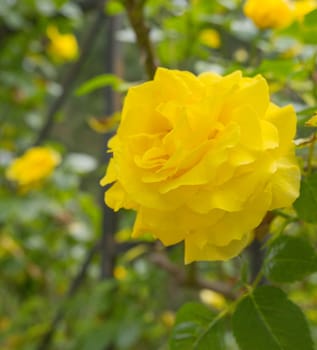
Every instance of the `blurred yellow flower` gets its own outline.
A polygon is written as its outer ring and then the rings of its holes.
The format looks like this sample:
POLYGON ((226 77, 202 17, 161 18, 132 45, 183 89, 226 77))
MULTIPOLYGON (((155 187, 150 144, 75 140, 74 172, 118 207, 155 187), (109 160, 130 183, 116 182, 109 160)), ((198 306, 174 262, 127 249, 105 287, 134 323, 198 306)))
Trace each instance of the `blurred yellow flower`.
POLYGON ((199 296, 202 302, 207 305, 210 306, 214 307, 215 309, 220 310, 224 309, 226 305, 226 301, 224 297, 220 294, 214 291, 206 289, 203 289, 199 292, 199 296))
POLYGON ((64 34, 60 33, 57 27, 53 26, 48 26, 47 31, 47 36, 50 41, 47 48, 48 52, 56 62, 63 63, 63 62, 75 60, 78 56, 78 46, 76 38, 73 34, 64 34))
POLYGON ((258 28, 262 29, 269 28, 282 28, 287 26, 293 22, 297 20, 302 21, 305 15, 317 8, 317 0, 300 0, 296 1, 286 0, 268 0, 264 2, 257 0, 247 0, 244 6, 244 11, 245 15, 251 19, 255 24, 258 28))
POLYGON ((121 280, 120 281, 125 279, 127 275, 127 271, 124 266, 119 265, 114 268, 114 276, 117 280, 121 280))
POLYGON ((317 8, 317 4, 316 0, 298 0, 300 1, 295 1, 294 6, 294 15, 295 19, 299 20, 299 21, 303 20, 304 16, 306 15, 317 8))
POLYGON ((293 6, 291 2, 287 0, 268 0, 264 1, 256 0, 247 0, 244 6, 244 11, 245 15, 251 19, 257 27, 261 29, 272 28, 280 28, 288 26, 293 20, 293 6))
POLYGON ((199 41, 206 46, 210 47, 211 48, 219 48, 221 44, 221 39, 219 34, 218 31, 217 31, 213 29, 205 29, 201 31, 199 35, 199 41))
POLYGON ((10 180, 16 182, 21 190, 26 191, 37 186, 43 180, 49 176, 60 162, 60 157, 58 153, 50 148, 46 147, 33 147, 26 151, 25 154, 20 157, 15 159, 6 170, 6 177, 10 180))
POLYGON ((136 210, 137 215, 133 230, 134 238, 150 232, 166 246, 185 240, 185 263, 197 260, 226 260, 239 254, 249 242, 252 230, 258 226, 269 210, 290 206, 299 194, 300 171, 295 157, 293 139, 296 129, 296 115, 292 106, 279 107, 270 101, 268 84, 261 75, 251 78, 243 77, 239 71, 223 77, 210 72, 196 76, 189 72, 159 68, 153 80, 130 89, 124 103, 121 122, 115 135, 108 144, 113 155, 101 185, 113 184, 105 195, 106 204, 115 210, 123 208, 136 210))
POLYGON ((164 325, 169 328, 172 328, 175 322, 175 313, 173 311, 167 310, 161 314, 161 320, 164 325))

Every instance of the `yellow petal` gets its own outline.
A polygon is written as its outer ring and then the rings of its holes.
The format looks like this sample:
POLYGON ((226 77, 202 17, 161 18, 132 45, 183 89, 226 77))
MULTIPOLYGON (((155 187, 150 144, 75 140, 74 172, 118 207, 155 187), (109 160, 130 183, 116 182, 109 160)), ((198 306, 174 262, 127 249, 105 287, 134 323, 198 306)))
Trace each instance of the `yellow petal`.
POLYGON ((277 148, 279 145, 279 137, 277 128, 271 123, 265 120, 261 120, 261 125, 260 123, 262 133, 263 147, 263 149, 270 149, 277 148))
POLYGON ((105 202, 108 206, 116 211, 117 211, 121 208, 130 209, 136 209, 137 206, 136 206, 135 202, 130 199, 127 194, 122 187, 119 182, 116 182, 105 193, 105 202))
POLYGON ((296 115, 293 106, 289 105, 281 108, 271 103, 269 107, 265 116, 265 119, 274 125, 278 131, 279 141, 279 153, 285 153, 289 149, 293 147, 293 143, 292 141, 295 135, 296 131, 296 115))
POLYGON ((272 178, 272 203, 269 209, 273 209, 287 207, 291 205, 299 195, 299 190, 300 178, 301 174, 295 158, 290 157, 287 159, 282 159, 277 165, 277 170, 272 178))
POLYGON ((194 239, 189 236, 189 237, 185 239, 185 264, 188 264, 192 262, 197 260, 202 261, 213 261, 218 260, 222 261, 227 260, 236 256, 245 248, 249 241, 249 235, 245 234, 240 240, 232 240, 228 245, 224 246, 217 246, 210 243, 207 244, 203 247, 199 247, 194 239))
POLYGON ((252 111, 253 115, 249 116, 260 118, 264 115, 266 111, 269 106, 269 89, 268 85, 266 81, 262 76, 259 75, 253 78, 243 78, 240 84, 239 89, 236 90, 234 94, 230 100, 230 103, 233 107, 241 105, 241 101, 247 104, 252 111))
POLYGON ((103 186, 104 186, 113 182, 117 179, 117 176, 115 168, 115 163, 113 159, 110 159, 107 169, 106 174, 100 181, 100 185, 103 186))
POLYGON ((261 126, 260 121, 257 116, 257 113, 247 105, 242 105, 244 106, 239 107, 234 111, 233 116, 233 120, 237 122, 240 128, 240 144, 248 149, 258 150, 262 149, 262 141, 263 143, 262 137, 261 126))

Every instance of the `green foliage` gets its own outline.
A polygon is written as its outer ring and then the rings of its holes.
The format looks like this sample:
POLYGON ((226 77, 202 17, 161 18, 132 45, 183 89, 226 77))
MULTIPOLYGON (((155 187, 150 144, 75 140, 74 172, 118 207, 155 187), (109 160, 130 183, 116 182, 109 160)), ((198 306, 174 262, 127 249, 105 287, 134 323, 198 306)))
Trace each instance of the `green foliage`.
POLYGON ((283 235, 274 240, 270 246, 266 255, 263 268, 266 276, 271 280, 277 282, 292 282, 303 279, 303 278, 312 273, 317 272, 317 255, 314 249, 307 240, 302 238, 283 235))
POLYGON ((98 75, 98 76, 87 81, 83 84, 76 90, 76 94, 79 96, 84 95, 90 93, 95 90, 98 89, 108 86, 111 86, 114 90, 118 90, 120 85, 122 84, 122 82, 120 78, 115 75, 111 74, 106 74, 102 75, 98 75))
POLYGON ((302 312, 299 307, 287 299, 286 294, 281 290, 277 288, 269 286, 264 286, 256 289, 249 294, 239 302, 233 316, 233 331, 241 350, 252 350, 254 349, 265 350, 269 349, 274 350, 280 350, 284 349, 293 350, 302 349, 313 350, 313 344, 306 321, 302 312))
POLYGON ((197 349, 201 350, 210 349, 220 350, 224 348, 224 339, 223 323, 222 319, 218 319, 214 313, 207 307, 201 304, 192 302, 183 305, 177 314, 176 320, 170 340, 170 350, 177 350, 197 349))
POLYGON ((301 184, 300 195, 296 202, 294 203, 294 207, 299 215, 300 219, 312 223, 317 223, 317 173, 311 174, 302 178, 301 184))

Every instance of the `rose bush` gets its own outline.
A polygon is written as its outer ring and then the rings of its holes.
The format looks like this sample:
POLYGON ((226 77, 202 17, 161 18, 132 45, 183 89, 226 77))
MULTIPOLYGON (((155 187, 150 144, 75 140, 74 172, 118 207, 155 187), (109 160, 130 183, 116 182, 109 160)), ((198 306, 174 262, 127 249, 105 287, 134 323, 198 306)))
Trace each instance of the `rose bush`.
POLYGON ((101 181, 102 185, 113 184, 105 193, 105 202, 116 211, 122 208, 137 210, 133 233, 134 237, 150 232, 167 246, 185 240, 185 261, 189 263, 194 260, 224 260, 239 254, 249 241, 252 230, 259 225, 268 210, 291 205, 298 195, 300 174, 294 153, 293 139, 296 127, 296 116, 292 106, 279 107, 270 102, 268 86, 264 78, 259 75, 253 78, 246 78, 238 71, 223 77, 209 72, 196 76, 189 72, 158 68, 154 80, 129 89, 124 105, 121 122, 116 134, 108 144, 113 155, 105 176, 101 181))

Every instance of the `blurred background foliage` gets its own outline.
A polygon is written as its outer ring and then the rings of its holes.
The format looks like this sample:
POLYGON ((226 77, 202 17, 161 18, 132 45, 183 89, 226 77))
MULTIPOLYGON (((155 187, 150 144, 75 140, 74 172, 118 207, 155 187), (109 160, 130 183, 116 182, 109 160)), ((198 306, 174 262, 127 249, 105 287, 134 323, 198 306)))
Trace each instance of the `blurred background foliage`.
MULTIPOLYGON (((167 67, 185 69, 198 73, 208 70, 223 74, 239 69, 246 75, 264 74, 269 83, 273 100, 282 105, 293 103, 298 113, 298 153, 305 178, 305 197, 296 203, 296 211, 278 212, 270 224, 270 232, 305 237, 304 251, 316 254, 309 249, 317 244, 316 231, 317 180, 312 170, 317 164, 314 154, 316 124, 304 126, 317 110, 317 86, 316 54, 317 10, 285 28, 277 30, 259 30, 243 13, 243 2, 238 0, 213 1, 205 0, 120 1, 72 0, 2 0, 0 7, 0 121, 0 194, 0 349, 85 349, 167 349, 177 309, 186 301, 199 301, 216 313, 222 310, 250 278, 252 261, 248 249, 242 256, 225 263, 198 263, 183 267, 182 246, 165 249, 146 236, 141 242, 131 240, 129 236, 134 213, 122 212, 116 218, 103 206, 103 191, 98 184, 106 164, 106 142, 118 123, 120 107, 127 88, 147 78, 144 60, 148 50, 153 50, 155 62, 167 67), (52 174, 35 187, 22 192, 17 183, 6 178, 6 172, 12 161, 31 147, 39 145, 52 148, 60 154, 61 161, 52 174), (136 4, 139 17, 148 30, 150 47, 139 50, 126 10, 136 4)), ((267 277, 286 291, 290 299, 299 304, 307 317, 313 337, 317 341, 317 283, 316 266, 289 278, 289 285, 282 284, 281 272, 267 262, 264 266, 267 277)), ((226 349, 237 349, 232 333, 226 331, 226 349)), ((276 252, 272 247, 267 254, 272 257, 276 252)), ((187 349, 184 344, 178 349, 187 349)))

